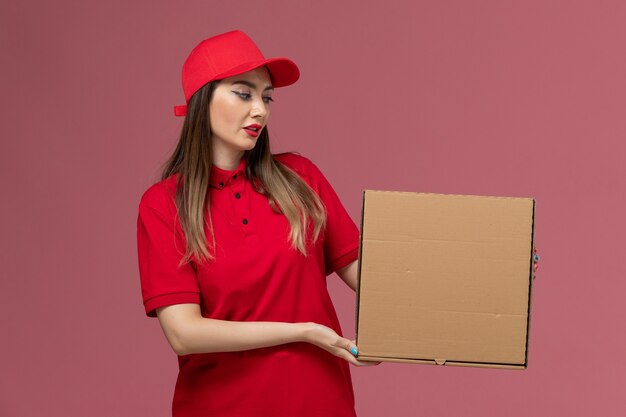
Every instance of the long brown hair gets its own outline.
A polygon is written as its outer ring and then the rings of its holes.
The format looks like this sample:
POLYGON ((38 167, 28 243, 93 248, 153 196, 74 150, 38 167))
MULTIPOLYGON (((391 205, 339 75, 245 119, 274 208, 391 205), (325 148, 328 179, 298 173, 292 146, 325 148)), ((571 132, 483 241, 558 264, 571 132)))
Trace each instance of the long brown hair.
MULTIPOLYGON (((161 177, 162 181, 174 174, 178 174, 175 199, 178 216, 186 241, 186 249, 179 265, 189 262, 192 257, 201 262, 214 260, 215 237, 213 232, 208 189, 211 170, 213 160, 210 123, 208 108, 219 79, 207 84, 197 91, 190 99, 177 146, 173 153, 164 165, 161 177), (210 246, 203 228, 207 223, 212 243, 210 246)), ((270 151, 267 125, 261 132, 253 149, 245 152, 243 157, 246 158, 246 175, 255 190, 267 197, 272 210, 285 215, 290 225, 289 241, 292 247, 306 256, 307 231, 313 221, 313 243, 317 240, 320 232, 326 223, 326 213, 323 203, 314 191, 294 172, 274 158, 270 151)))

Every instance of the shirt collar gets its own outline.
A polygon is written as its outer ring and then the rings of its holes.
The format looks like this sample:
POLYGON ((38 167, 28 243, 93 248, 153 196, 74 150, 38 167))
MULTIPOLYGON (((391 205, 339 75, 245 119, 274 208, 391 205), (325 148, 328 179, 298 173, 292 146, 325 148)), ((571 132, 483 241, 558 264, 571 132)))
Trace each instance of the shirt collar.
POLYGON ((238 180, 246 177, 245 173, 246 169, 246 159, 244 155, 241 159, 237 167, 233 170, 225 170, 213 165, 211 167, 210 182, 210 186, 217 188, 223 188, 227 186, 231 183, 238 180))

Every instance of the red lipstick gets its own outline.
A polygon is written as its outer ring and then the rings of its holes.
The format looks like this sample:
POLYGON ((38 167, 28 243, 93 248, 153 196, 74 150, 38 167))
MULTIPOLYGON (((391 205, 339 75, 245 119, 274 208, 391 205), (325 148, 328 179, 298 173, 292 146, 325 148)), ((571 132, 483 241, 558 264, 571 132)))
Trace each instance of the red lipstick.
POLYGON ((260 124, 252 124, 247 126, 246 126, 243 128, 250 136, 254 137, 258 137, 260 131, 262 127, 260 124))

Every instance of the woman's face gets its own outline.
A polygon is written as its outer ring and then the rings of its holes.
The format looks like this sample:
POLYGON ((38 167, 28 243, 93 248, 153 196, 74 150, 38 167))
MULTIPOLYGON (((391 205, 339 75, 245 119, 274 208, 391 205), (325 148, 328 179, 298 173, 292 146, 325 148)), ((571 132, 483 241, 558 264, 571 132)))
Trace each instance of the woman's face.
POLYGON ((221 80, 216 87, 209 105, 209 113, 212 136, 212 144, 214 155, 220 158, 237 159, 247 150, 254 148, 258 137, 266 125, 270 114, 270 102, 273 89, 268 71, 264 66, 242 74, 221 80))

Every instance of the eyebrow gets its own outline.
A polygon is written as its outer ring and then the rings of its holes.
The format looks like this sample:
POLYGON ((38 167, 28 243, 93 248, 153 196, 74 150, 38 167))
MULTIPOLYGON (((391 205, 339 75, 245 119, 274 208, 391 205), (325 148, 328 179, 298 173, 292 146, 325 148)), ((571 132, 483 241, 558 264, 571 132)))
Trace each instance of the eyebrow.
MULTIPOLYGON (((242 84, 254 89, 258 88, 257 87, 254 83, 244 80, 237 80, 232 83, 232 85, 237 84, 242 84)), ((272 90, 274 89, 273 86, 269 85, 262 91, 272 90)))

